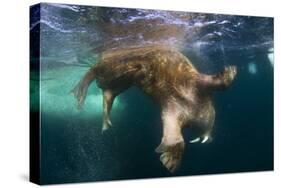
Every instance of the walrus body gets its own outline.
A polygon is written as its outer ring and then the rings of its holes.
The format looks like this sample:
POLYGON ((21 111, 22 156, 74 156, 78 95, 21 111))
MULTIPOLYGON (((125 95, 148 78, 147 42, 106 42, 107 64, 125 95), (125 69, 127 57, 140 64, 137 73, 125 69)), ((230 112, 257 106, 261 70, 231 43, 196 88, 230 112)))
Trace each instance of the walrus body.
POLYGON ((163 164, 170 172, 174 172, 179 167, 184 150, 185 144, 182 134, 182 129, 186 127, 196 131, 200 137, 190 142, 195 142, 200 141, 204 143, 209 139, 214 124, 215 112, 211 99, 213 91, 227 88, 232 82, 236 74, 236 68, 232 66, 225 67, 223 71, 215 75, 207 75, 199 73, 191 63, 185 56, 175 49, 161 46, 145 46, 143 47, 134 47, 109 51, 102 54, 100 61, 92 66, 79 83, 73 90, 73 92, 78 101, 79 107, 83 104, 87 94, 87 89, 92 81, 96 80, 97 84, 103 91, 103 131, 107 130, 111 125, 109 114, 115 97, 130 87, 134 85, 140 88, 147 94, 151 96, 161 107, 161 114, 163 126, 163 135, 161 143, 157 148, 156 152, 161 153, 160 159, 163 164))

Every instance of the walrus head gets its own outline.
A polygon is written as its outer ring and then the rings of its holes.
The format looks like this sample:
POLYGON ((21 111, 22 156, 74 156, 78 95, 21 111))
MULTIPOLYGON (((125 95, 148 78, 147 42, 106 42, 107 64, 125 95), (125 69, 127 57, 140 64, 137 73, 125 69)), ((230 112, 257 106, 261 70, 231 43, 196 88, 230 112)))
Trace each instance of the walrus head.
POLYGON ((207 75, 199 73, 197 77, 193 77, 198 81, 195 86, 200 86, 194 90, 193 86, 188 86, 188 88, 182 87, 177 90, 181 97, 180 101, 176 96, 167 102, 162 111, 162 117, 164 128, 161 144, 157 147, 156 152, 161 154, 160 156, 160 160, 165 167, 172 173, 176 172, 180 167, 182 158, 184 153, 185 143, 182 133, 182 128, 187 128, 198 137, 188 142, 193 143, 197 142, 204 143, 209 143, 212 139, 212 133, 215 117, 215 110, 210 96, 213 91, 226 89, 232 84, 237 74, 237 68, 234 66, 226 66, 220 73, 213 75, 207 75))

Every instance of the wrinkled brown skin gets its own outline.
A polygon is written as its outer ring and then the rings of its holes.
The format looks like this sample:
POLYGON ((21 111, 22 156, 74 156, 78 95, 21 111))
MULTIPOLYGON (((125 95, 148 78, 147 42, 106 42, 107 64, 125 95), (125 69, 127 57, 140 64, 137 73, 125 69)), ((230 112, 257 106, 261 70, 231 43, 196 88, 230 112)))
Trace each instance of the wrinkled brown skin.
POLYGON ((139 87, 147 94, 151 96, 161 107, 162 112, 163 134, 161 144, 157 147, 156 152, 161 154, 160 159, 163 164, 170 172, 174 172, 179 168, 185 147, 185 143, 182 134, 182 129, 186 127, 197 132, 200 138, 209 137, 213 128, 215 116, 215 111, 211 99, 213 91, 226 89, 232 82, 236 75, 236 67, 233 66, 225 67, 223 71, 215 75, 210 75, 200 74, 185 56, 175 49, 161 46, 153 46, 131 47, 132 48, 114 50, 103 53, 99 62, 91 67, 79 83, 73 90, 73 92, 78 101, 79 108, 83 104, 87 93, 88 86, 95 79, 97 84, 103 91, 103 131, 107 130, 111 125, 109 114, 115 97, 129 88, 134 85, 139 87))

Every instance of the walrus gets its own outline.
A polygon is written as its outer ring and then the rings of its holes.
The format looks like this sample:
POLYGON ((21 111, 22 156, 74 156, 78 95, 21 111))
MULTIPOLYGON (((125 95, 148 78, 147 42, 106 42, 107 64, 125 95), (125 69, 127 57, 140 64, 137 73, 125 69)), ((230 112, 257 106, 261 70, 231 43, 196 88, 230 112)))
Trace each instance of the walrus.
POLYGON ((110 120, 109 115, 115 97, 132 86, 137 86, 145 93, 152 97, 155 102, 160 105, 163 128, 163 133, 161 142, 155 151, 161 154, 160 160, 165 167, 172 173, 179 169, 185 146, 185 142, 182 133, 183 128, 188 128, 197 132, 200 136, 196 139, 191 141, 192 143, 200 141, 204 143, 211 137, 211 133, 214 125, 215 115, 215 111, 212 100, 212 92, 219 90, 223 90, 229 87, 235 78, 237 71, 236 66, 227 66, 217 74, 210 75, 199 73, 187 57, 177 50, 171 47, 155 45, 149 45, 147 46, 138 46, 112 50, 107 51, 102 54, 98 62, 92 66, 72 91, 78 102, 78 107, 81 108, 85 100, 89 86, 95 79, 98 86, 103 92, 103 122, 102 131, 107 130, 112 124, 110 120))

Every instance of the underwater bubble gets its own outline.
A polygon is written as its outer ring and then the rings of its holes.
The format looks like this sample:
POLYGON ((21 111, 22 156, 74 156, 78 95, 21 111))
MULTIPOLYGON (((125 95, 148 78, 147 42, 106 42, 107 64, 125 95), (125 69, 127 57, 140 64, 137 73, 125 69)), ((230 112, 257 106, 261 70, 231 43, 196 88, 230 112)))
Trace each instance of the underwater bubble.
POLYGON ((255 63, 249 63, 248 65, 248 69, 249 73, 254 74, 258 73, 257 72, 257 67, 255 63))

